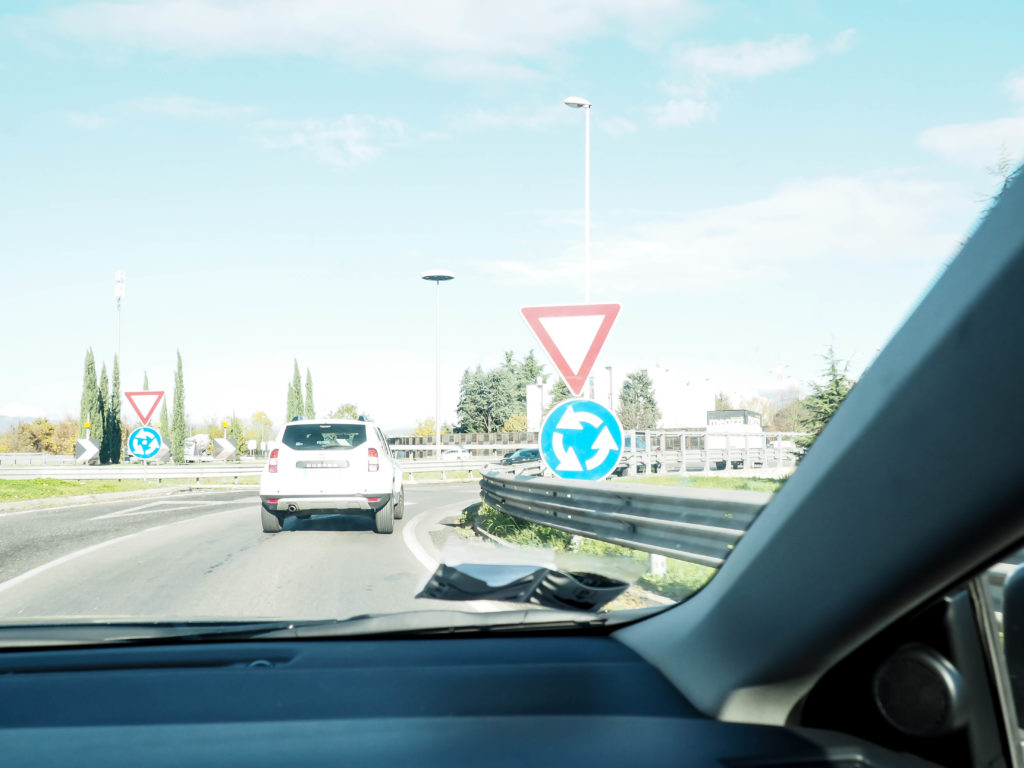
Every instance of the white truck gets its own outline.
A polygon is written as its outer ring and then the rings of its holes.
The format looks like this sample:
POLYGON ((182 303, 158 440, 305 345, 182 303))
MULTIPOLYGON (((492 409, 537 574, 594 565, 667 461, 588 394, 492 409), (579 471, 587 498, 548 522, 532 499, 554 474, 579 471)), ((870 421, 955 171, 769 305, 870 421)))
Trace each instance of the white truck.
POLYGON ((184 462, 199 462, 209 460, 208 451, 210 443, 210 436, 204 433, 200 433, 184 439, 184 462))
POLYGON ((713 410, 707 412, 707 431, 705 437, 705 447, 708 463, 721 470, 728 467, 739 468, 746 466, 764 466, 766 454, 766 438, 763 432, 760 413, 747 410, 713 410))

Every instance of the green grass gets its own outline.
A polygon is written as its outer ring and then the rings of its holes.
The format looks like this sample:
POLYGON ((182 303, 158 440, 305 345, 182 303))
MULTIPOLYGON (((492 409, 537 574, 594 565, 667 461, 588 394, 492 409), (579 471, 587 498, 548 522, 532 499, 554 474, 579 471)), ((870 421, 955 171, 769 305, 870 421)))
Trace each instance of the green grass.
MULTIPOLYGON (((110 479, 78 481, 43 478, 16 480, 0 479, 0 502, 20 501, 33 499, 109 493, 122 491, 196 485, 195 480, 184 478, 165 479, 158 484, 156 480, 132 479, 119 481, 110 479)), ((203 478, 198 485, 217 485, 231 482, 230 478, 203 478)), ((258 484, 259 477, 238 477, 239 485, 258 484)))
POLYGON ((699 488, 731 490, 744 490, 774 493, 781 487, 785 480, 768 478, 755 478, 694 476, 688 476, 680 474, 661 474, 634 477, 612 478, 614 482, 632 483, 646 485, 699 488))
MULTIPOLYGON (((466 509, 459 521, 460 526, 471 528, 475 521, 482 530, 517 546, 552 549, 558 552, 571 552, 587 555, 631 561, 641 568, 645 568, 650 556, 644 552, 597 540, 579 537, 575 543, 571 534, 560 530, 520 520, 485 504, 478 504, 466 509)), ((658 577, 648 572, 639 577, 637 583, 646 589, 677 601, 684 599, 700 589, 715 573, 716 569, 710 567, 668 558, 666 575, 658 577)))

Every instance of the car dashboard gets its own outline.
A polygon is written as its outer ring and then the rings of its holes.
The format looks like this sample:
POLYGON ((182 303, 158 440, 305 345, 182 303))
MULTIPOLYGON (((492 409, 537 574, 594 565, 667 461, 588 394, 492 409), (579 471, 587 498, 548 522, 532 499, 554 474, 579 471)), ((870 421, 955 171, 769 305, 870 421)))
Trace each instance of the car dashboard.
POLYGON ((701 715, 655 669, 611 636, 544 636, 236 642, 10 651, 0 654, 0 751, 5 766, 318 765, 495 766, 499 765, 830 766, 920 766, 928 763, 826 730, 725 723, 701 715))

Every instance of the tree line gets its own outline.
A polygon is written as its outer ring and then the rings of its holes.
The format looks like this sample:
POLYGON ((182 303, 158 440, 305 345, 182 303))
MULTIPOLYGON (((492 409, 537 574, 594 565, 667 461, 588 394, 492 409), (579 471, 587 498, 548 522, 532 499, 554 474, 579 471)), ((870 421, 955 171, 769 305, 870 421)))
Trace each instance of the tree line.
MULTIPOLYGON (((487 371, 480 366, 465 370, 460 383, 460 391, 457 409, 458 423, 454 431, 464 433, 526 432, 526 398, 527 386, 538 381, 546 382, 549 376, 531 350, 522 360, 517 360, 513 351, 505 351, 503 363, 487 371)), ((653 428, 661 417, 652 382, 645 368, 627 375, 620 390, 617 416, 625 429, 640 429, 653 428)), ((544 412, 573 395, 564 381, 560 378, 553 383, 544 412)), ((418 425, 416 434, 422 433, 426 436, 433 434, 433 419, 428 419, 418 425)))

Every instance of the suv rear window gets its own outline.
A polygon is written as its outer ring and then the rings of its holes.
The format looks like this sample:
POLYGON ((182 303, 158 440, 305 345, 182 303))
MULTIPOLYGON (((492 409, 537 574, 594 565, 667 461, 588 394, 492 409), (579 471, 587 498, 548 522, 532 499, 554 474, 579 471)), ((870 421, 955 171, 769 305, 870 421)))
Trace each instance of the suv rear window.
POLYGON ((360 445, 366 441, 366 428, 364 424, 295 424, 286 426, 282 439, 283 445, 296 450, 350 449, 360 445))

